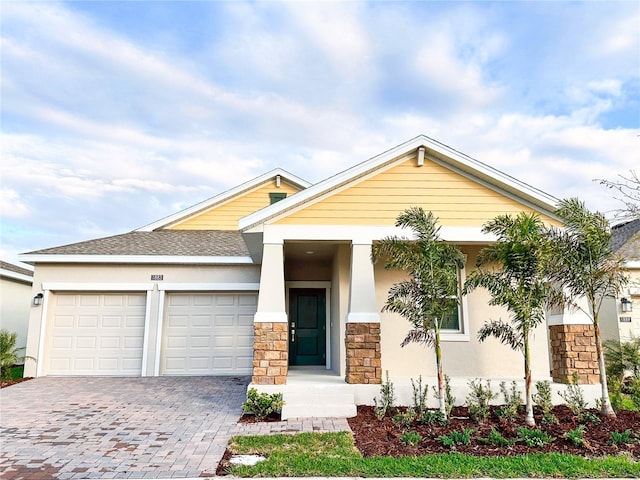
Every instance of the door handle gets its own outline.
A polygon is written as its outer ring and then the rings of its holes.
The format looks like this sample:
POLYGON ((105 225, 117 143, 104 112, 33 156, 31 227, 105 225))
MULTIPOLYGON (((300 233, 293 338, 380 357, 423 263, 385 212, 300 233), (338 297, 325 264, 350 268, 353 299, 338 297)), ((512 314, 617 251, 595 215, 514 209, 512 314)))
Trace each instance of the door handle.
POLYGON ((292 329, 291 332, 292 339, 291 340, 293 343, 295 340, 295 329, 292 329))

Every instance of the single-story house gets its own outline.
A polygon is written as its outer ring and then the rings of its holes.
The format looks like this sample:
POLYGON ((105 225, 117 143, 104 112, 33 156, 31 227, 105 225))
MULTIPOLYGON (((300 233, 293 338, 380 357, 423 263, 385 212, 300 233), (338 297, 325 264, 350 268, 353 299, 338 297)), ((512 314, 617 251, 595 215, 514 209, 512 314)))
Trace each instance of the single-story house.
MULTIPOLYGON (((17 333, 16 348, 25 348, 27 341, 27 335, 32 299, 32 291, 33 271, 5 261, 0 261, 0 328, 5 329, 13 333, 17 333)), ((20 350, 20 354, 24 354, 24 350, 20 350)))
MULTIPOLYGON (((264 390, 286 390, 300 384, 300 396, 286 400, 291 404, 311 398, 318 403, 319 394, 309 395, 311 386, 326 385, 331 392, 346 391, 358 403, 371 402, 386 371, 394 382, 408 384, 408 378, 434 377, 434 354, 418 344, 400 348, 409 323, 395 315, 381 312, 391 285, 403 278, 402 272, 388 271, 370 261, 372 243, 391 234, 407 234, 394 226, 398 213, 411 206, 420 206, 439 217, 442 238, 460 246, 468 260, 459 274, 461 286, 480 249, 494 239, 480 232, 482 224, 502 213, 537 212, 546 224, 559 225, 554 197, 428 137, 421 135, 313 185, 283 170, 274 170, 193 206, 129 233, 26 253, 20 259, 35 265, 34 292, 44 294, 43 306, 32 309, 27 353, 38 360, 27 364, 27 375, 252 375, 252 385, 264 390), (346 387, 362 386, 354 393, 346 387)), ((488 293, 480 288, 464 298, 442 341, 446 374, 453 378, 522 379, 522 356, 493 340, 480 344, 475 337, 484 321, 506 315, 502 309, 488 305, 488 293)), ((575 369, 584 383, 597 383, 597 362, 580 342, 578 359, 576 336, 590 337, 591 324, 579 315, 561 311, 536 330, 532 354, 534 378, 567 381, 575 369)), ((342 403, 343 397, 327 399, 327 403, 342 403)), ((288 416, 303 415, 292 409, 288 416)))
POLYGON ((630 340, 632 336, 640 338, 640 219, 636 219, 614 226, 612 230, 611 248, 624 260, 623 264, 629 277, 629 283, 616 298, 607 299, 603 304, 601 325, 603 338, 607 340, 614 340, 624 342, 630 340))

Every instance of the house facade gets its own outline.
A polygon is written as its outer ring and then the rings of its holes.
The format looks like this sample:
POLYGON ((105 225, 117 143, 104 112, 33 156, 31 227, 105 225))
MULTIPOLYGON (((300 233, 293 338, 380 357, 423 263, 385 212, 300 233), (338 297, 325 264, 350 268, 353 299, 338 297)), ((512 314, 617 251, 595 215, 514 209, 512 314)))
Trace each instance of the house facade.
MULTIPOLYGON (((432 352, 419 345, 399 346, 410 325, 403 319, 382 310, 390 286, 403 278, 402 272, 386 270, 371 261, 371 244, 389 235, 411 235, 394 226, 397 215, 410 206, 420 206, 438 216, 443 240, 457 244, 467 256, 465 268, 459 272, 460 285, 474 266, 479 249, 495 240, 480 231, 483 223, 503 213, 536 212, 546 224, 561 225, 553 210, 557 199, 426 136, 419 136, 312 186, 284 170, 275 170, 183 211, 126 234, 23 254, 21 260, 35 264, 34 292, 44 294, 43 306, 32 309, 29 328, 28 354, 39 360, 27 364, 26 375, 252 375, 252 385, 275 388, 290 383, 296 372, 319 371, 345 385, 378 385, 387 371, 394 380, 433 376, 435 369, 432 352)), ((488 293, 480 288, 462 299, 443 336, 443 355, 446 373, 451 377, 522 378, 521 356, 494 340, 478 343, 477 331, 487 319, 506 318, 505 310, 489 305, 488 293)), ((574 351, 573 337, 590 332, 589 320, 567 312, 558 312, 535 331, 532 366, 534 378, 566 380, 575 369, 584 383, 597 383, 597 364, 574 351)))
MULTIPOLYGON (((17 334, 16 348, 25 348, 27 341, 27 335, 30 312, 32 301, 32 287, 33 271, 13 264, 8 262, 0 261, 0 328, 4 329, 17 334)), ((20 354, 24 354, 24 350, 20 350, 20 354)))
POLYGON ((611 248, 624 260, 624 266, 629 279, 628 285, 624 287, 616 298, 608 298, 603 302, 601 323, 602 332, 604 340, 613 340, 623 342, 640 337, 640 219, 636 219, 614 226, 612 230, 611 248))

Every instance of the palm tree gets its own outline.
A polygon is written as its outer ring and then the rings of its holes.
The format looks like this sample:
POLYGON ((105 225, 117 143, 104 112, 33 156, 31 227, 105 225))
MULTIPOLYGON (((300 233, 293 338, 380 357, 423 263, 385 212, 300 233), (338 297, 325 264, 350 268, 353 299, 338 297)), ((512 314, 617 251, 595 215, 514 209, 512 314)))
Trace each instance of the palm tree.
POLYGON ((437 220, 431 212, 426 213, 421 207, 412 207, 399 214, 395 226, 411 229, 417 238, 413 241, 398 237, 388 237, 373 245, 372 260, 376 262, 384 258, 384 268, 389 269, 400 269, 406 272, 409 278, 392 286, 389 291, 388 298, 383 310, 399 314, 410 322, 412 327, 401 344, 403 347, 412 342, 434 347, 437 369, 439 409, 446 416, 440 333, 443 323, 457 310, 459 293, 458 270, 464 267, 465 255, 455 246, 440 240, 437 220))
POLYGON ((566 290, 568 304, 583 311, 592 320, 599 367, 600 381, 602 391, 601 408, 602 414, 609 417, 615 417, 609 398, 606 377, 606 373, 599 322, 599 315, 603 300, 607 297, 615 297, 628 280, 622 266, 622 259, 615 256, 609 245, 611 234, 608 222, 602 213, 589 211, 581 200, 573 198, 560 201, 556 213, 565 223, 565 229, 551 228, 548 233, 551 248, 550 277, 566 290), (588 308, 582 308, 576 300, 580 297, 586 298, 588 308))
POLYGON ((18 363, 26 358, 33 358, 31 357, 26 357, 18 353, 25 348, 17 348, 16 345, 18 334, 7 330, 8 329, 0 329, 0 379, 5 380, 9 380, 11 376, 11 368, 18 363))
POLYGON ((485 287, 492 296, 490 304, 506 307, 510 316, 510 323, 500 320, 490 320, 478 331, 478 337, 481 342, 490 337, 496 337, 502 343, 523 354, 526 404, 525 423, 530 426, 535 426, 531 387, 531 379, 530 336, 532 331, 545 320, 545 313, 549 304, 559 302, 557 294, 545 280, 542 257, 543 253, 544 225, 537 215, 522 212, 515 217, 508 215, 501 215, 483 225, 483 232, 497 235, 497 241, 490 246, 481 250, 476 262, 478 269, 470 273, 465 283, 464 293, 466 294, 478 287, 485 287))

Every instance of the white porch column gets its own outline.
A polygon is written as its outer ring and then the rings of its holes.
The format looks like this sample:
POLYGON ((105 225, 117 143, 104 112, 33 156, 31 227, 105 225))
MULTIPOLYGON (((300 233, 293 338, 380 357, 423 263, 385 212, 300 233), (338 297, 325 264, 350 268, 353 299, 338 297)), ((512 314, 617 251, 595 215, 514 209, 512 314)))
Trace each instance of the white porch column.
POLYGON ((349 305, 349 309, 346 320, 347 323, 380 323, 380 316, 376 304, 375 289, 374 268, 371 259, 371 252, 372 242, 366 243, 352 243, 349 305))
POLYGON ((287 317, 285 305, 285 286, 284 271, 283 242, 277 243, 269 243, 263 245, 263 256, 261 270, 260 287, 257 312, 254 318, 254 322, 268 322, 272 323, 287 322, 287 317))

